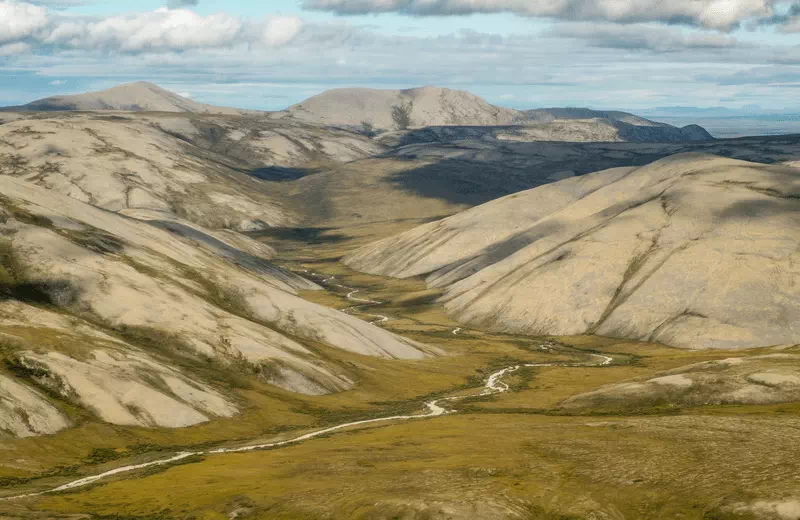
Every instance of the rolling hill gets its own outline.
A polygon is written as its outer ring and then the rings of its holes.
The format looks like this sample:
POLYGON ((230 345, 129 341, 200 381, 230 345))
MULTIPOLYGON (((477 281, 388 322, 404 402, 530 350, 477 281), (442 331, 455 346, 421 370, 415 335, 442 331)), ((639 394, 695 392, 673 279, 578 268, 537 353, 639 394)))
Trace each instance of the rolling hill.
POLYGON ((711 141, 699 128, 676 129, 629 114, 578 109, 506 110, 464 93, 427 88, 379 95, 380 103, 358 108, 374 91, 292 115, 219 111, 150 89, 139 85, 112 98, 0 114, 0 454, 0 515, 4 518, 652 518, 771 518, 795 507, 800 377, 798 335, 798 222, 800 136, 711 141), (395 130, 360 124, 364 115, 384 122, 398 103, 412 117, 436 126, 395 130), (319 118, 324 113, 351 117, 352 125, 319 118))
POLYGON ((172 427, 187 426, 237 414, 236 377, 255 376, 281 389, 314 396, 352 388, 354 377, 308 345, 325 345, 347 352, 390 359, 420 359, 438 352, 383 330, 354 316, 298 298, 298 291, 318 290, 320 286, 271 263, 272 249, 234 232, 213 232, 177 218, 131 218, 116 214, 18 179, 0 175, 0 392, 2 407, 10 406, 0 425, 17 437, 52 433, 74 422, 52 402, 53 396, 113 424, 172 427))
POLYGON ((618 168, 563 181, 512 195, 365 247, 344 260, 350 267, 371 273, 401 277, 427 274, 429 284, 445 288, 442 300, 450 314, 465 323, 512 333, 563 335, 588 333, 661 342, 671 345, 698 348, 738 348, 796 343, 800 335, 796 261, 799 170, 790 167, 762 165, 701 154, 681 154, 638 168, 618 168))
POLYGON ((405 126, 410 127, 435 126, 443 125, 488 126, 512 124, 516 115, 516 111, 491 105, 479 97, 464 91, 427 86, 405 90, 387 90, 354 88, 330 90, 306 100, 289 108, 279 116, 317 124, 362 127, 365 122, 377 129, 392 129, 405 126), (403 116, 408 118, 404 121, 400 120, 403 116))
POLYGON ((201 104, 147 82, 135 82, 114 87, 103 91, 44 98, 18 107, 6 107, 3 111, 30 112, 98 111, 135 112, 167 112, 176 113, 259 116, 273 120, 287 120, 316 125, 344 127, 373 137, 380 136, 381 143, 393 146, 424 142, 441 142, 467 139, 476 137, 518 141, 625 142, 675 142, 711 140, 711 135, 696 124, 678 128, 619 111, 598 111, 582 108, 549 108, 523 111, 496 106, 469 92, 429 86, 402 90, 390 90, 351 88, 329 90, 279 112, 270 113, 201 104))
POLYGON ((601 111, 579 108, 554 108, 523 111, 495 106, 468 92, 428 86, 406 90, 342 89, 330 90, 306 100, 272 117, 286 117, 304 122, 353 128, 368 134, 380 134, 381 142, 394 146, 425 142, 443 142, 479 138, 489 138, 520 141, 561 141, 584 142, 596 141, 643 142, 674 142, 711 140, 711 135, 696 125, 679 128, 645 119, 625 112, 601 111))
POLYGON ((10 107, 5 110, 41 112, 58 111, 118 111, 141 112, 184 112, 202 114, 220 114, 235 115, 255 112, 234 108, 220 107, 199 103, 169 91, 149 82, 134 82, 113 87, 102 91, 73 95, 55 96, 42 99, 17 107, 10 107))

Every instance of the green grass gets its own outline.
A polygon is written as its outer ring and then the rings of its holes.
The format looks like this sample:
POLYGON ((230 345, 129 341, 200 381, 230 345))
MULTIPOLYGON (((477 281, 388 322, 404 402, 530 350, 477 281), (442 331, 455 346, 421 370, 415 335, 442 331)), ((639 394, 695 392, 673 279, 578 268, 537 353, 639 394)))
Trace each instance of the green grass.
POLYGON ((611 418, 598 424, 584 419, 531 416, 464 415, 368 428, 277 450, 215 456, 140 479, 126 479, 74 494, 44 498, 36 507, 62 513, 93 512, 99 515, 116 514, 147 517, 169 509, 174 518, 210 517, 224 514, 235 497, 245 495, 259 512, 281 511, 279 518, 388 518, 409 510, 434 514, 438 508, 487 504, 519 510, 517 518, 578 519, 613 514, 636 519, 683 518, 694 520, 731 517, 719 499, 732 504, 758 496, 774 496, 792 492, 794 482, 785 478, 799 463, 793 452, 776 453, 766 439, 781 438, 786 445, 800 440, 794 427, 773 419, 764 424, 732 418, 611 418))
POLYGON ((523 520, 583 520, 586 518, 573 515, 567 515, 548 510, 538 505, 528 505, 524 507, 520 518, 523 520))

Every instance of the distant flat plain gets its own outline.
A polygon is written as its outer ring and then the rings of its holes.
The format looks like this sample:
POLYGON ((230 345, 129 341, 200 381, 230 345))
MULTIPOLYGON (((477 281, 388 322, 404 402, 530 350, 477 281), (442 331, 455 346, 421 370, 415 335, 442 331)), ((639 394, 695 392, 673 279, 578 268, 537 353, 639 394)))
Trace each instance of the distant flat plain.
POLYGON ((751 136, 762 136, 792 134, 800 133, 800 114, 784 114, 780 115, 769 114, 763 115, 722 117, 682 116, 678 117, 670 116, 649 116, 652 120, 680 127, 690 124, 697 124, 703 127, 716 138, 733 138, 751 136))

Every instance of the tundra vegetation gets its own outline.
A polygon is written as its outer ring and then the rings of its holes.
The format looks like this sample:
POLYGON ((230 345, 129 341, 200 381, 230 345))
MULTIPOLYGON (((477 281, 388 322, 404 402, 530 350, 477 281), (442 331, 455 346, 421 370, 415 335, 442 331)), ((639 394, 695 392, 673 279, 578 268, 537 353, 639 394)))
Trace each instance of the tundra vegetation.
MULTIPOLYGON (((594 337, 539 338, 490 333, 468 328, 453 336, 456 325, 435 301, 440 291, 428 289, 421 279, 400 280, 354 272, 335 260, 365 241, 365 237, 351 236, 324 246, 282 241, 279 262, 289 268, 314 272, 319 280, 331 277, 385 304, 368 310, 392 316, 386 327, 413 339, 445 349, 449 355, 419 363, 382 360, 314 346, 359 374, 359 386, 347 392, 323 396, 301 396, 269 387, 255 375, 242 374, 236 392, 244 406, 240 416, 178 430, 109 427, 91 419, 58 435, 4 442, 20 458, 37 457, 37 468, 5 471, 6 494, 37 490, 107 468, 150 460, 181 451, 285 438, 319 427, 378 416, 421 412, 423 402, 435 395, 457 395, 482 386, 485 376, 498 368, 522 362, 585 362, 590 353, 603 353, 616 359, 611 367, 538 368, 522 371, 506 379, 513 391, 495 397, 466 400, 454 406, 460 413, 437 419, 366 427, 284 448, 240 454, 210 455, 104 482, 80 491, 0 505, 20 517, 40 511, 61 515, 89 512, 100 517, 147 518, 226 518, 236 510, 245 518, 458 518, 590 518, 599 511, 616 511, 628 518, 659 518, 666 514, 697 518, 757 518, 749 507, 764 497, 780 502, 795 487, 789 475, 798 462, 790 445, 797 442, 796 397, 766 402, 713 402, 684 398, 681 385, 650 383, 654 392, 630 400, 614 397, 615 386, 659 380, 682 372, 718 378, 726 358, 747 358, 751 374, 795 367, 790 358, 773 358, 775 351, 689 351, 653 344, 594 337), (610 398, 592 394, 602 387, 610 398)), ((309 300, 342 309, 352 306, 344 289, 326 284, 327 290, 302 293, 309 300)), ((751 381, 725 383, 741 389, 751 381)), ((791 349, 779 352, 784 356, 800 355, 791 349)), ((158 337, 137 344, 159 344, 158 337)))
MULTIPOLYGON (((759 331, 764 322, 750 312, 756 298, 734 304, 735 320, 687 305, 688 296, 665 298, 644 289, 676 258, 694 246, 732 253, 740 275, 768 272, 740 286, 780 301, 776 332, 791 333, 792 260, 797 171, 789 167, 800 153, 797 137, 709 141, 697 130, 662 126, 627 114, 546 111, 527 114, 493 107, 473 96, 430 88, 376 94, 374 114, 350 109, 362 97, 339 91, 267 117, 194 104, 147 89, 136 106, 174 112, 21 114, 0 124, 0 515, 5 518, 190 519, 655 519, 724 520, 797 517, 800 426, 800 347, 739 341, 698 350, 686 339, 690 325, 759 331), (353 421, 422 413, 431 399, 479 394, 491 373, 525 363, 502 378, 510 391, 447 402, 453 412, 437 417, 354 426, 303 442, 269 449, 211 455, 208 450, 275 442, 353 421), (546 329, 593 306, 579 306, 582 288, 567 298, 538 278, 569 280, 587 258, 615 277, 594 300, 603 301, 595 318, 611 328, 546 329), (111 476, 85 487, 5 501, 1 498, 46 491, 83 477, 172 457, 182 452, 205 452, 170 463, 111 476), (646 309, 669 313, 665 325, 639 329, 620 327, 621 313, 640 294, 648 294, 646 309), (620 259, 601 255, 591 247, 611 248, 602 230, 618 225, 632 251, 620 259), (492 288, 506 283, 515 305, 492 301, 492 288), (548 184, 548 202, 528 190, 548 184), (670 329, 682 348, 666 345, 670 329), (623 181, 640 188, 615 191, 623 181), (509 127, 521 116, 530 124, 509 127)), ((721 281, 733 271, 726 263, 685 263, 682 275, 717 266, 721 281)), ((75 103, 95 103, 97 98, 49 100, 44 107, 75 103)))

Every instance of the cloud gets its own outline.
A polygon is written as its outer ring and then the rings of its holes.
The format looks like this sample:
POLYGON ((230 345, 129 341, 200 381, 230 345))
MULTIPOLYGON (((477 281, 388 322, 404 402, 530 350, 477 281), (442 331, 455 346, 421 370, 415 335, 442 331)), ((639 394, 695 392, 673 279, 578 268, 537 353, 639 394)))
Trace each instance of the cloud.
POLYGON ((81 6, 99 3, 102 0, 32 0, 27 3, 35 5, 40 5, 55 9, 66 9, 72 7, 81 6))
POLYGON ((740 45, 736 38, 718 33, 711 33, 700 31, 658 26, 650 24, 618 25, 610 23, 596 23, 579 22, 559 24, 547 33, 556 37, 581 39, 596 47, 615 49, 644 50, 663 52, 671 52, 690 49, 726 49, 736 47, 740 45))
MULTIPOLYGON (((729 86, 754 85, 768 86, 766 85, 787 87, 791 85, 795 87, 800 86, 800 67, 783 65, 779 67, 772 66, 758 67, 737 72, 730 74, 726 74, 713 78, 717 84, 729 86)), ((707 80, 711 79, 704 76, 700 76, 700 80, 707 80)))
POLYGON ((512 13, 520 16, 553 18, 571 20, 602 21, 625 23, 659 22, 671 24, 693 25, 722 30, 730 30, 743 21, 770 16, 773 12, 773 6, 782 0, 302 0, 302 7, 306 9, 327 11, 342 15, 387 13, 391 12, 416 16, 444 16, 483 13, 512 13))
POLYGON ((780 5, 770 16, 763 17, 755 21, 753 25, 768 26, 776 25, 777 26, 783 26, 788 24, 795 20, 800 14, 800 3, 794 2, 784 9, 780 9, 780 5))
POLYGON ((791 5, 787 11, 776 15, 766 20, 762 20, 762 25, 778 25, 781 32, 786 33, 795 33, 800 32, 800 3, 796 3, 791 5))
POLYGON ((300 32, 303 26, 303 21, 296 17, 276 16, 267 20, 262 33, 264 43, 269 46, 281 46, 293 40, 300 32))
MULTIPOLYGON (((715 105, 723 97, 767 104, 794 104, 797 89, 789 86, 800 67, 783 66, 787 77, 728 78, 761 67, 800 64, 800 48, 741 35, 739 43, 732 35, 693 26, 665 26, 656 22, 642 23, 584 22, 579 15, 550 24, 534 24, 527 33, 498 34, 468 30, 433 35, 385 30, 379 19, 373 26, 352 24, 348 19, 315 17, 307 20, 287 15, 256 19, 228 14, 205 15, 181 8, 98 16, 71 15, 23 3, 0 0, 5 10, 0 15, 0 95, 12 105, 32 100, 34 90, 21 86, 17 78, 26 77, 39 88, 51 80, 69 80, 70 90, 88 90, 143 78, 168 86, 176 92, 191 92, 199 101, 225 105, 246 105, 253 108, 278 108, 331 87, 356 85, 396 88, 433 84, 476 91, 495 102, 522 107, 575 104, 604 108, 686 104, 715 105)), ((572 0, 551 0, 549 4, 556 7, 572 0)), ((450 4, 467 4, 466 0, 451 0, 450 4)), ((768 16, 789 13, 777 9, 768 16)))
POLYGON ((74 21, 68 19, 56 22, 44 43, 57 46, 98 49, 117 50, 124 52, 135 52, 161 50, 175 50, 224 46, 235 44, 242 30, 243 25, 240 19, 223 14, 202 16, 188 10, 162 8, 155 11, 122 16, 111 17, 97 21, 74 21))
MULTIPOLYGON (((202 15, 188 9, 165 7, 152 11, 105 17, 65 16, 49 12, 46 8, 28 3, 0 0, 0 45, 9 43, 26 44, 27 49, 39 49, 45 52, 69 50, 134 53, 181 51, 255 45, 259 46, 280 47, 290 42, 302 32, 305 24, 297 17, 278 16, 259 20, 245 19, 223 13, 202 15)), ((170 4, 193 5, 197 0, 169 1, 170 4)))
POLYGON ((199 4, 199 0, 167 0, 167 6, 172 9, 190 6, 196 6, 199 4))
POLYGON ((36 5, 14 2, 4 1, 0 3, 0 44, 24 39, 32 36, 46 27, 49 21, 47 9, 36 5))
POLYGON ((23 42, 16 42, 3 45, 0 45, 0 57, 14 56, 29 53, 32 47, 28 44, 23 42))

